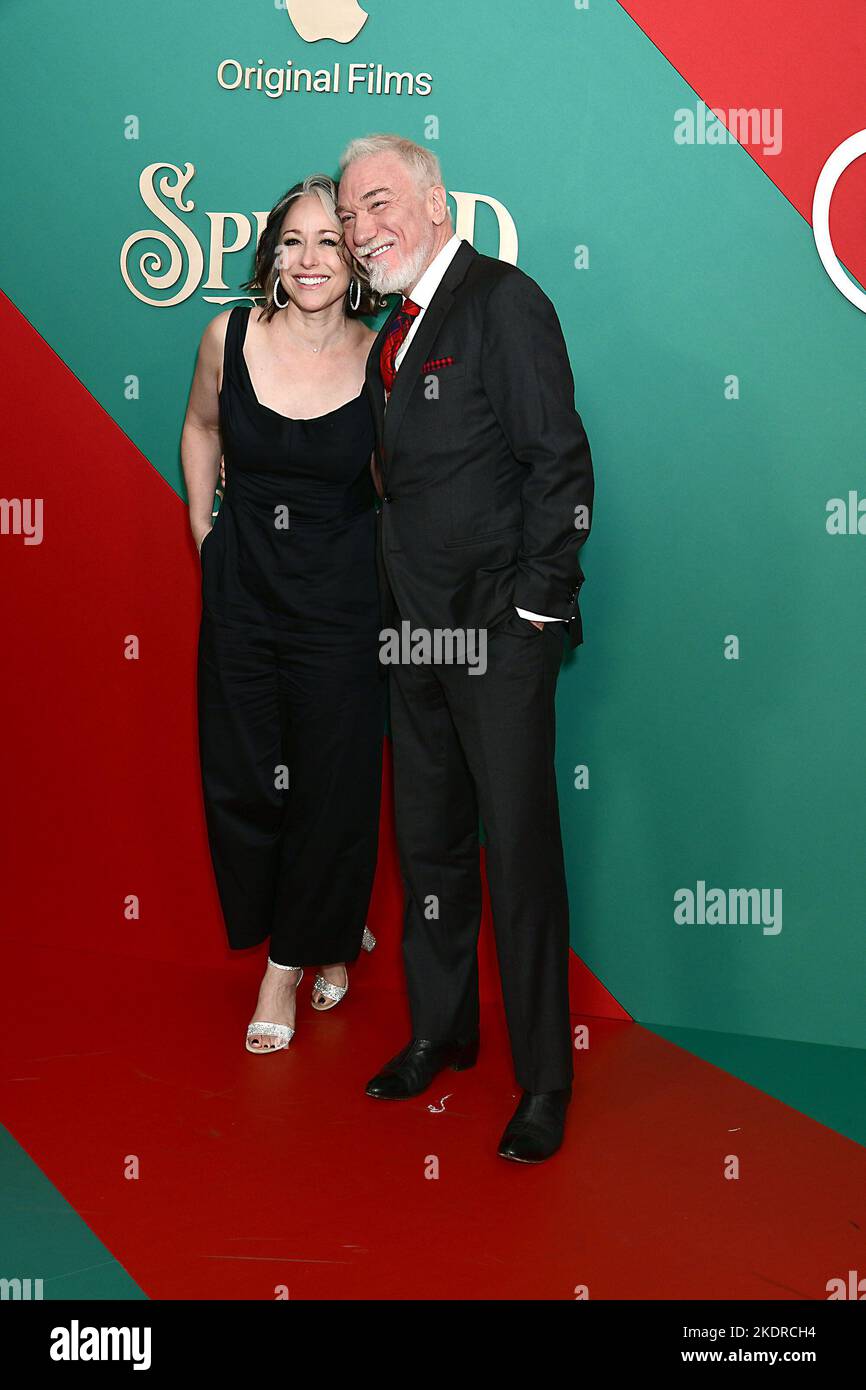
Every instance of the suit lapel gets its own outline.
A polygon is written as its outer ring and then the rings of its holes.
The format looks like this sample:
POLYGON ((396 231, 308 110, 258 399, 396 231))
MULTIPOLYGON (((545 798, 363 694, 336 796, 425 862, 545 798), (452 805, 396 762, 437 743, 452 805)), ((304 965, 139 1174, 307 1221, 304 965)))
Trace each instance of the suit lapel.
POLYGON ((367 367, 369 383, 372 369, 375 389, 378 394, 378 418, 382 420, 379 444, 387 462, 392 455, 397 435, 415 383, 439 331, 453 303, 454 291, 464 278, 470 264, 478 254, 468 242, 463 242, 457 251, 426 310, 397 371, 392 391, 386 408, 383 401, 383 389, 379 367, 379 357, 385 332, 395 314, 390 315, 373 345, 367 367))
POLYGON ((433 343, 453 302, 453 292, 445 286, 444 279, 425 311, 422 319, 397 371, 392 391, 385 410, 384 425, 384 445, 387 457, 391 456, 395 440, 414 386, 417 381, 420 368, 427 359, 429 346, 433 343))
POLYGON ((373 409, 377 446, 377 452, 381 455, 383 441, 384 417, 385 413, 384 388, 380 372, 380 355, 387 331, 402 304, 402 299, 398 296, 397 302, 385 320, 371 347, 366 364, 365 381, 373 409))

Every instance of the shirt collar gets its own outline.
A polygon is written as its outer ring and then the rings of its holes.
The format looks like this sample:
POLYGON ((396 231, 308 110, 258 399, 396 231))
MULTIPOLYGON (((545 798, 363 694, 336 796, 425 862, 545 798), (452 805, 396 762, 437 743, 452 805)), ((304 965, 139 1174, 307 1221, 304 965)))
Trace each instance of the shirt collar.
POLYGON ((414 289, 409 297, 422 309, 426 309, 433 297, 464 238, 455 233, 442 248, 423 274, 414 289))

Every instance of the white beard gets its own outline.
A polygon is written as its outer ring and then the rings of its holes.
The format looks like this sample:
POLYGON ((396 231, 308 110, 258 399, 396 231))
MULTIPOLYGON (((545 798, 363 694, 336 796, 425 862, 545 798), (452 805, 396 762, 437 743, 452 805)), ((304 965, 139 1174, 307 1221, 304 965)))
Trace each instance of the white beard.
POLYGON ((411 257, 389 268, 381 265, 375 260, 365 263, 371 287, 378 294, 405 293, 416 284, 430 259, 435 240, 435 236, 431 228, 430 236, 419 246, 411 257))

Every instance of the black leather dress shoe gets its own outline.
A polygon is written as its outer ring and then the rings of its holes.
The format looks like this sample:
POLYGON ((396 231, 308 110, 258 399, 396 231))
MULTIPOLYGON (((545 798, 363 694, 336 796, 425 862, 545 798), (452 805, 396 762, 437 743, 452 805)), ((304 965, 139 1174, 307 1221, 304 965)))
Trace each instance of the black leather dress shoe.
POLYGON ((498 1156, 518 1162, 539 1163, 550 1157, 562 1145, 567 1109, 572 1094, 570 1088, 538 1093, 524 1092, 511 1119, 504 1132, 498 1148, 498 1156))
POLYGON ((429 1087, 437 1073, 449 1065, 457 1072, 472 1067, 477 1059, 480 1038, 476 1036, 467 1042, 448 1041, 444 1042, 415 1038, 399 1053, 367 1084, 366 1094, 374 1098, 389 1099, 402 1099, 418 1095, 429 1087))

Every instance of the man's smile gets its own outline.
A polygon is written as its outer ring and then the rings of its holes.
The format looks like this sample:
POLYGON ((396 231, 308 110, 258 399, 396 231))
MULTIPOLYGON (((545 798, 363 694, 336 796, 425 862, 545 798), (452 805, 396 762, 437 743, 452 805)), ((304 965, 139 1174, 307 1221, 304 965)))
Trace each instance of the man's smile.
POLYGON ((372 251, 363 250, 360 254, 363 260, 374 260, 387 253, 394 246, 394 242, 386 242, 381 244, 372 251))

